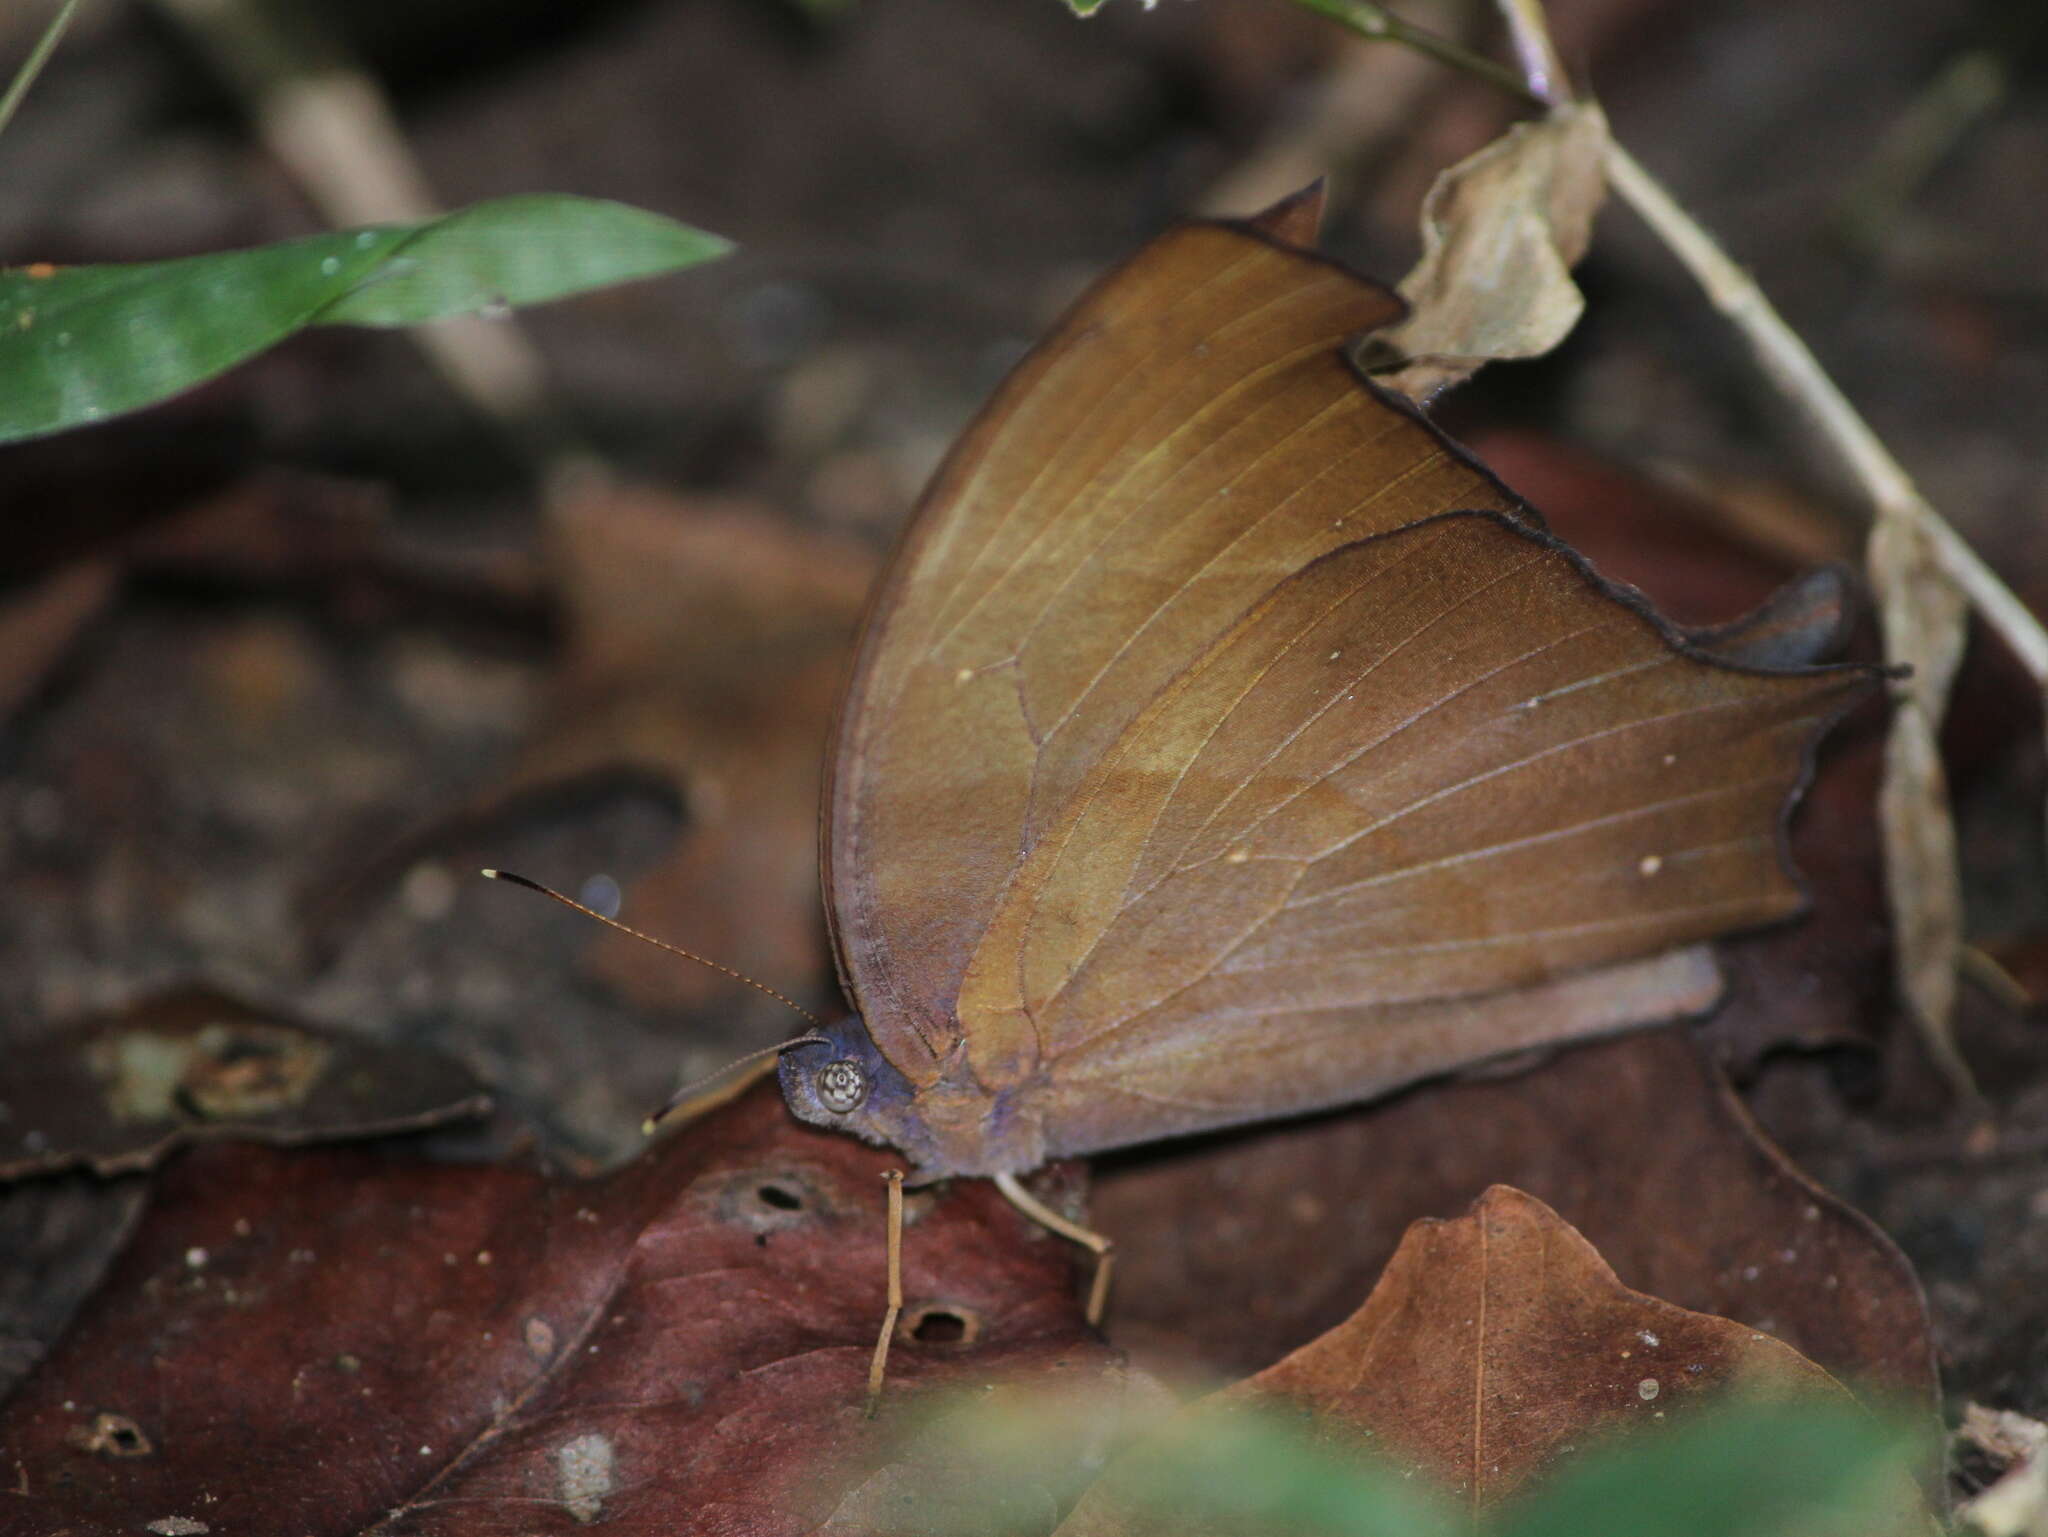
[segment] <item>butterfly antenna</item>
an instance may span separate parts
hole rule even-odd
[[[654,1112],[642,1121],[643,1135],[652,1135],[678,1108],[695,1099],[705,1087],[723,1078],[736,1067],[770,1056],[778,1056],[785,1050],[808,1044],[831,1045],[826,1037],[811,1032],[746,1054],[728,1062],[712,1073],[682,1085]],[[722,1103],[729,1094],[715,1099],[711,1103]],[[746,1084],[736,1085],[734,1092]]]
[[[487,868],[480,872],[486,878],[505,881],[541,894],[615,930],[733,978],[782,1004],[808,1020],[812,1025],[822,1027],[823,1022],[813,1013],[781,993],[734,969],[628,926],[548,886],[511,872]]]

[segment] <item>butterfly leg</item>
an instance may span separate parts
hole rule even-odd
[[[882,1176],[888,1183],[887,1247],[888,1297],[885,1315],[874,1349],[869,1373],[866,1417],[873,1418],[877,1412],[891,1343],[904,1301],[901,1260],[903,1213],[903,1171],[890,1169]]]
[[[993,1181],[1003,1195],[1031,1220],[1091,1250],[1098,1257],[1085,1316],[1090,1326],[1099,1325],[1106,1303],[1113,1260],[1113,1239],[1067,1220],[1033,1197],[1012,1174],[996,1174]]]

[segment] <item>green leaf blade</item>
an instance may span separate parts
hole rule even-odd
[[[603,200],[537,195],[504,198],[473,206],[411,229],[393,229],[399,243],[377,271],[328,306],[316,323],[388,327],[409,325],[508,306],[515,308],[541,304],[597,288],[680,270],[723,256],[732,246],[721,238],[640,209]]]
[[[727,253],[728,242],[658,215],[601,200],[559,196],[495,199],[416,225],[339,231],[248,250],[221,252],[157,263],[0,270],[0,442],[15,441],[96,422],[153,404],[204,382],[312,324],[402,326],[506,306],[538,304],[615,283],[681,270]]]
[[[1566,1471],[1495,1529],[1494,1537],[1901,1537],[1931,1531],[1931,1520],[1908,1473],[1926,1454],[1903,1423],[1887,1423],[1855,1405],[1746,1403],[1738,1399],[1677,1429],[1607,1447]]]

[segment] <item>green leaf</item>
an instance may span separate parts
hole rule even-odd
[[[1086,17],[1092,15],[1106,0],[1065,0],[1069,8],[1077,16]]]
[[[1411,1479],[1349,1445],[1329,1444],[1284,1412],[1237,1408],[1194,1424],[1184,1434],[1141,1445],[1111,1467],[1111,1476],[1122,1511],[1147,1515],[1158,1525],[1136,1522],[1137,1530],[1180,1530],[1219,1534],[1288,1534],[1292,1537],[1459,1537],[1468,1527],[1434,1488]],[[1123,1529],[1111,1518],[1102,1529]]]
[[[0,270],[0,443],[45,434],[140,409],[211,378],[304,328],[316,325],[405,326],[462,314],[543,303],[592,289],[687,268],[725,254],[728,241],[623,203],[557,195],[533,195],[488,201],[418,224],[335,232],[258,248],[146,264]]]
[[[1906,1470],[1914,1464],[1910,1437],[1852,1404],[1762,1404],[1737,1402],[1658,1434],[1637,1436],[1592,1454],[1489,1530],[1499,1537],[1876,1537],[1930,1531],[1930,1519]]]

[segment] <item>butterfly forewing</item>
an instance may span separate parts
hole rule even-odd
[[[1458,505],[1510,509],[1515,502],[1420,423],[1363,390],[1341,353],[1345,340],[1396,316],[1397,300],[1331,265],[1236,226],[1196,225],[1168,233],[1098,286],[1000,389],[935,479],[873,612],[837,750],[829,811],[828,887],[843,974],[879,1046],[914,1082],[928,1081],[957,1033],[953,1004],[965,965],[1016,867],[1134,715],[1264,593],[1328,550]]]

